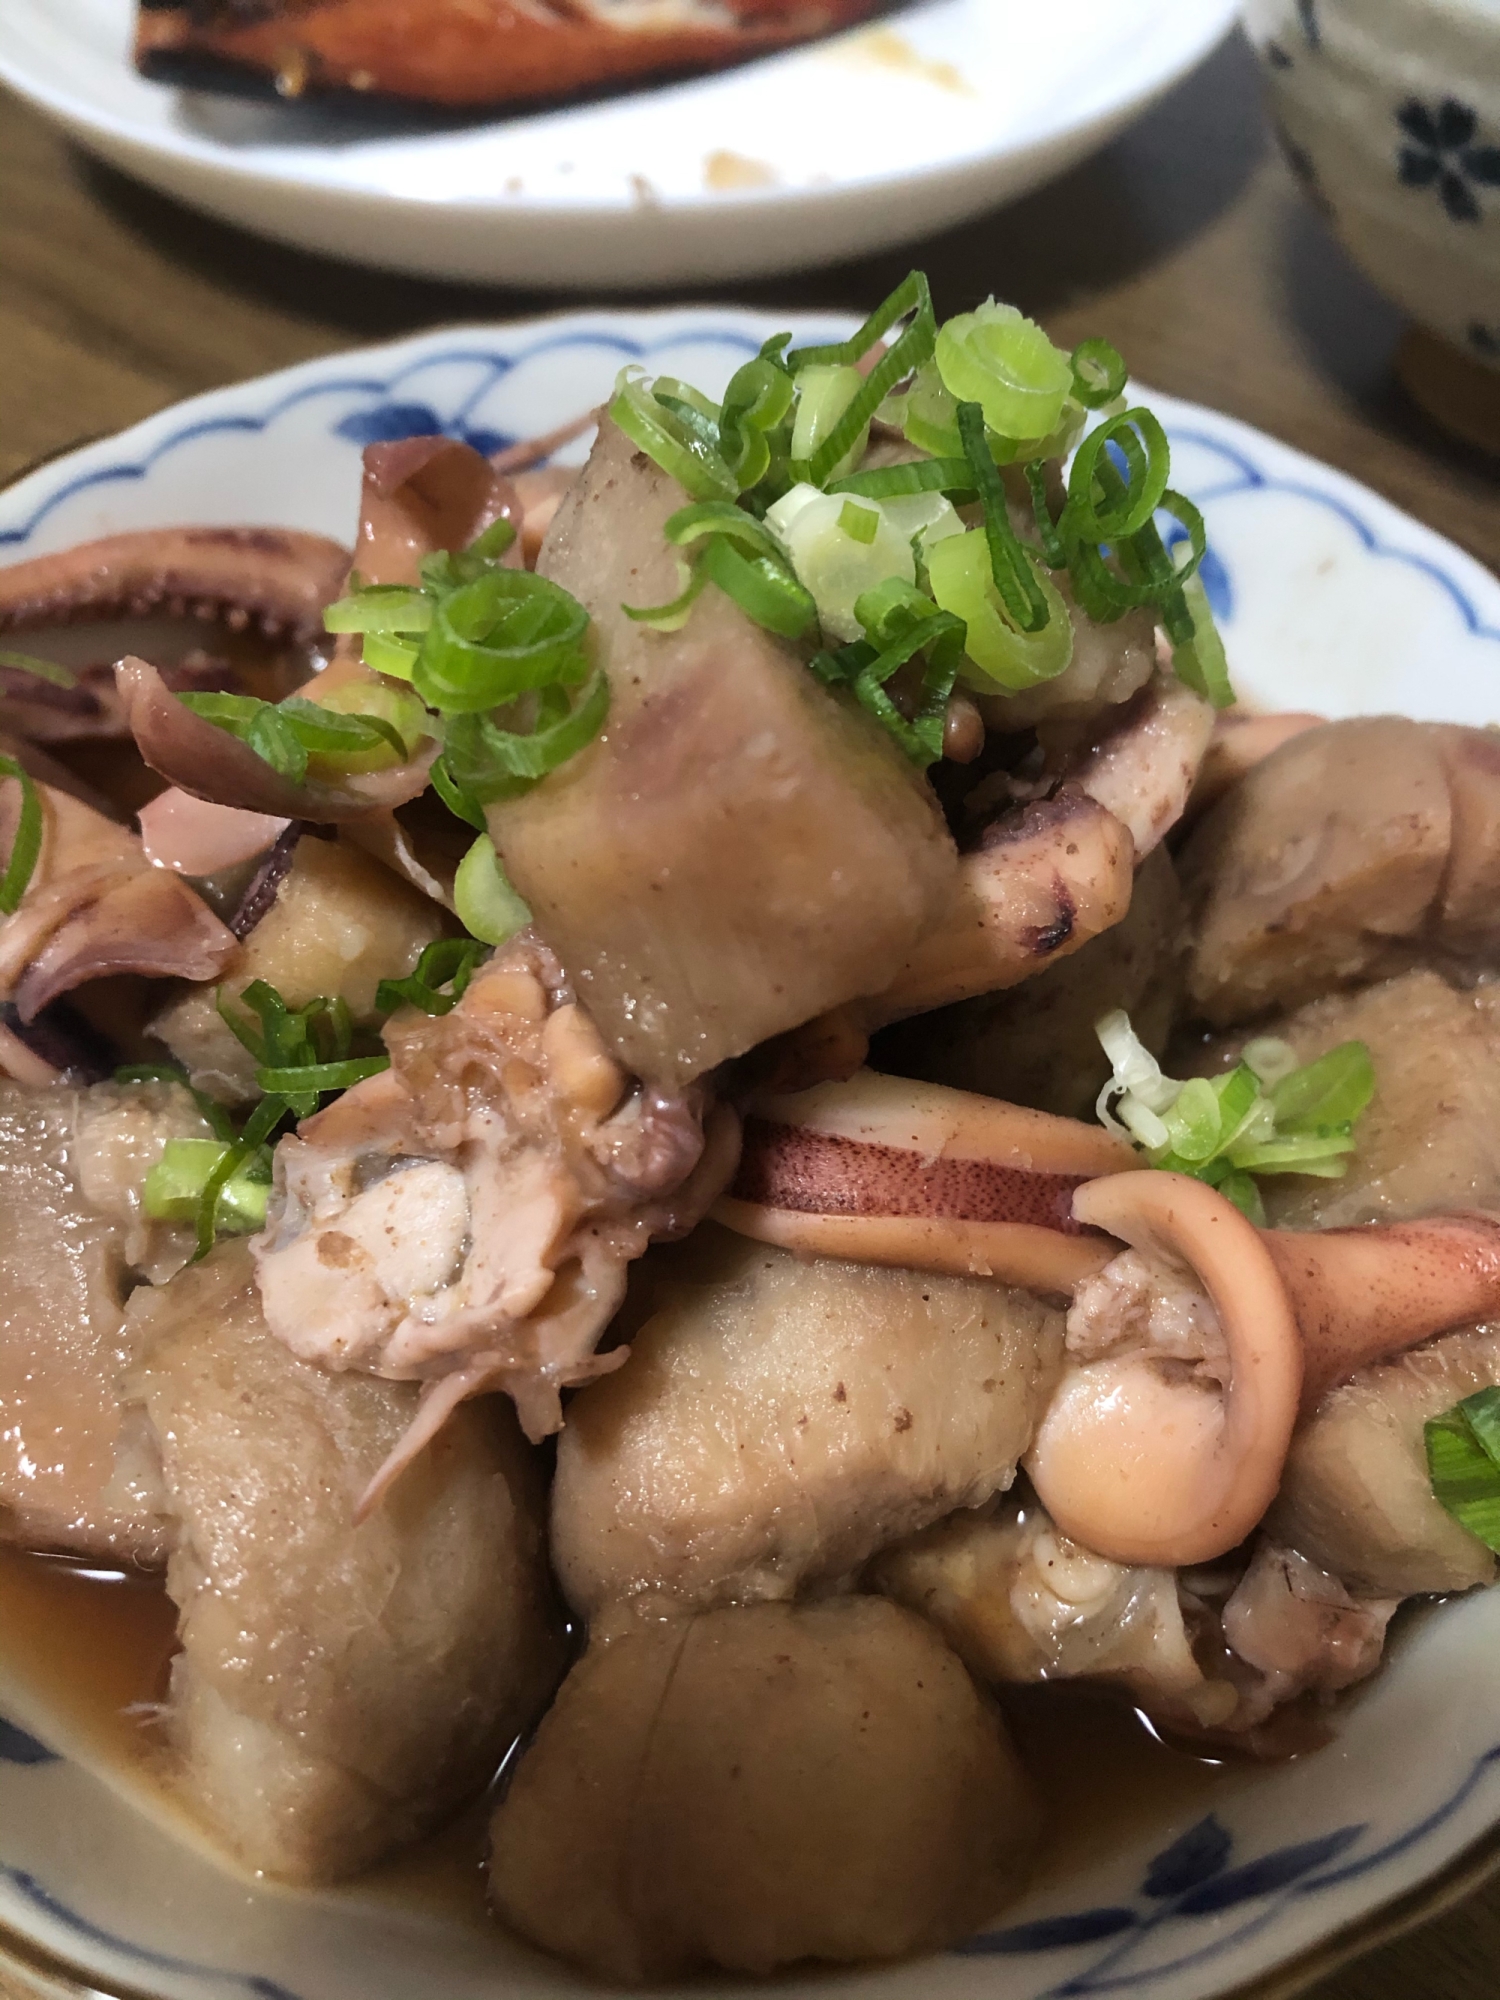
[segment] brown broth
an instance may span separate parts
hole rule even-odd
[[[106,1762],[142,1786],[157,1787],[161,1749],[149,1712],[162,1698],[175,1637],[175,1613],[159,1578],[0,1548],[0,1648],[10,1671],[42,1690],[69,1742],[91,1761]],[[1007,1690],[1004,1705],[1015,1739],[1047,1808],[1046,1834],[1032,1882],[1056,1883],[1085,1870],[1125,1842],[1180,1828],[1247,1781],[1251,1768],[1243,1759],[1202,1758],[1161,1742],[1126,1703],[1070,1686]],[[487,1925],[483,1872],[488,1803],[482,1800],[438,1833],[340,1891],[357,1901],[394,1903],[449,1922]]]

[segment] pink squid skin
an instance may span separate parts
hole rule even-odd
[[[1089,1183],[1074,1196],[1074,1216],[1144,1252],[1188,1268],[1216,1308],[1228,1351],[1228,1380],[1216,1387],[1137,1348],[1070,1365],[1036,1433],[1026,1464],[1039,1497],[1065,1532],[1087,1547],[1118,1562],[1170,1566],[1212,1560],[1245,1539],[1275,1497],[1298,1412],[1303,1374],[1301,1337],[1285,1289],[1259,1231],[1218,1192],[1186,1176],[1144,1169]]]
[[[233,935],[180,877],[150,865],[137,837],[76,798],[42,783],[37,788],[44,815],[43,843],[35,872],[17,910],[0,920],[0,997],[13,1000],[22,1023],[30,1023],[52,1000],[94,980],[125,973],[206,981],[222,974],[239,948]],[[0,852],[8,852],[17,821],[17,786],[0,782]]]
[[[1443,1332],[1494,1316],[1500,1309],[1500,1219],[1475,1210],[1371,1227],[1305,1232],[1266,1230],[1262,1239],[1283,1283],[1301,1334],[1305,1372],[1303,1411],[1307,1415],[1329,1388],[1371,1362],[1399,1353]]]
[[[269,527],[208,526],[154,529],[116,535],[0,568],[0,633],[120,615],[186,614],[307,642],[320,635],[322,609],[337,595],[348,569],[348,549],[323,536]]]
[[[353,568],[364,583],[417,584],[421,557],[435,550],[461,550],[501,518],[509,520],[519,536],[508,557],[518,564],[523,510],[512,481],[467,443],[444,436],[422,436],[368,446],[364,453],[364,478]]]
[[[714,1207],[714,1218],[738,1232],[803,1254],[983,1276],[1063,1296],[1115,1254],[1116,1244],[1072,1220],[1073,1193],[1087,1181],[1131,1167],[1134,1151],[1101,1128],[953,1089],[860,1071],[846,1081],[756,1102],[746,1115],[741,1159],[730,1188]]]

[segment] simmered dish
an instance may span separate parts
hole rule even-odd
[[[1064,354],[1031,320],[993,301],[940,325],[916,273],[845,344],[798,350],[775,338],[712,399],[687,382],[624,370],[578,473],[432,436],[368,447],[353,554],[311,535],[231,526],[124,534],[0,573],[0,1540],[53,1561],[163,1575],[178,1629],[146,1749],[156,1774],[234,1864],[294,1884],[347,1880],[487,1798],[483,1860],[494,1921],[608,1981],[887,1959],[960,1943],[1023,1889],[1049,1822],[1027,1733],[1066,1683],[1141,1716],[1184,1757],[1278,1758],[1328,1740],[1344,1693],[1376,1671],[1400,1604],[1493,1583],[1500,1540],[1500,746],[1483,730],[1239,711],[1202,581],[1203,520],[1172,484],[1168,440],[1102,340]]]

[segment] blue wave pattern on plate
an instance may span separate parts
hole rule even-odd
[[[438,431],[467,439],[488,454],[516,441],[512,435],[484,423],[476,414],[485,397],[521,364],[572,348],[602,350],[618,355],[622,363],[646,361],[654,352],[700,346],[727,348],[750,357],[758,351],[758,343],[737,328],[708,326],[673,330],[654,343],[599,329],[550,334],[508,350],[465,346],[423,355],[387,377],[350,376],[314,382],[288,392],[262,410],[202,419],[174,431],[139,459],[98,467],[58,486],[20,528],[0,530],[0,546],[20,547],[55,509],[80,492],[103,485],[144,480],[155,465],[183,446],[219,432],[264,432],[291,410],[316,399],[360,397],[368,399],[358,410],[347,412],[330,426],[330,433],[358,446]],[[454,364],[479,366],[480,382],[447,413],[400,390],[422,373]]]
[[[134,1961],[158,1971],[192,1976],[235,1986],[259,2000],[299,2000],[299,1996],[274,1980],[161,1953],[138,1945],[87,1920],[56,1897],[29,1873],[0,1864],[0,1880],[14,1888],[39,1914],[66,1928],[81,1942],[103,1946]]]
[[[1169,427],[1169,439],[1174,445],[1192,445],[1224,463],[1225,476],[1211,485],[1195,482],[1191,496],[1200,507],[1245,491],[1281,492],[1318,505],[1347,523],[1363,547],[1377,559],[1398,562],[1429,578],[1445,592],[1457,608],[1468,630],[1478,637],[1500,641],[1500,627],[1486,622],[1466,589],[1433,559],[1389,544],[1352,505],[1340,497],[1305,482],[1269,475],[1246,454],[1230,445],[1221,437],[1190,429]],[[1217,617],[1231,616],[1214,601],[1214,585],[1210,578],[1210,563],[1215,560],[1211,549],[1204,565],[1204,583]]]
[[[1500,1762],[1499,1743],[1475,1760],[1456,1790],[1422,1820],[1364,1854],[1335,1865],[1369,1833],[1367,1824],[1353,1824],[1271,1850],[1232,1866],[1235,1838],[1212,1813],[1189,1829],[1150,1861],[1135,1903],[1070,1912],[980,1934],[958,1949],[965,1955],[1028,1955],[1104,1942],[1110,1946],[1093,1964],[1040,1993],[1037,2000],[1140,1990],[1150,1982],[1210,1962],[1276,1921],[1291,1901],[1324,1892],[1395,1859],[1438,1830],[1460,1810]],[[1261,1906],[1228,1931],[1216,1927],[1208,1942],[1184,1941],[1178,1929],[1165,1941],[1171,1956],[1135,1964],[1168,1926],[1211,1919],[1252,1902]]]
[[[1351,1824],[1235,1862],[1235,1836],[1211,1813],[1156,1854],[1147,1865],[1136,1902],[1064,1913],[980,1934],[957,1948],[957,1955],[1027,1957],[1098,1943],[1109,1946],[1094,1963],[1038,1993],[1035,2000],[1071,2000],[1076,1996],[1143,1990],[1153,1981],[1211,1962],[1277,1921],[1290,1902],[1323,1893],[1397,1858],[1443,1827],[1500,1765],[1500,1743],[1475,1760],[1459,1786],[1424,1818],[1362,1855],[1344,1858],[1370,1831],[1366,1823]],[[79,1941],[107,1947],[157,1969],[236,1984],[260,2000],[298,2000],[298,1996],[269,1978],[206,1965],[150,1950],[95,1924],[64,1903],[31,1874],[0,1863],[0,1880],[9,1884],[41,1915],[67,1928]],[[35,1739],[0,1717],[0,1750],[19,1763],[58,1761]],[[1251,1903],[1260,1906],[1227,1931],[1210,1921]],[[1171,1925],[1167,1957],[1137,1962]],[[1207,1923],[1212,1934],[1204,1941],[1182,1938],[1181,1926]]]
[[[216,432],[264,432],[293,409],[319,398],[350,403],[329,426],[330,434],[360,450],[367,444],[437,431],[463,439],[488,454],[517,442],[517,434],[494,423],[483,406],[493,390],[524,363],[572,349],[596,351],[643,363],[662,350],[697,346],[753,355],[759,344],[739,328],[711,324],[665,330],[658,341],[642,341],[602,327],[548,333],[510,348],[473,342],[423,354],[386,376],[352,375],[305,384],[281,396],[261,410],[201,419],[171,433],[139,459],[97,467],[62,484],[44,499],[22,527],[0,530],[0,547],[20,548],[55,509],[81,491],[107,484],[142,481],[170,453]],[[1347,523],[1372,556],[1402,563],[1422,573],[1449,595],[1472,633],[1500,641],[1500,628],[1486,624],[1465,588],[1436,561],[1389,544],[1359,511],[1346,500],[1316,486],[1271,474],[1222,438],[1194,429],[1168,427],[1172,443],[1202,448],[1223,464],[1226,476],[1208,485],[1196,481],[1191,496],[1200,506],[1245,490],[1289,493],[1331,511]],[[1221,554],[1210,546],[1201,571],[1210,604],[1221,623],[1233,623],[1236,602],[1235,582]],[[477,368],[478,380],[449,407],[416,389],[417,377],[455,365]],[[1170,546],[1184,538],[1175,523],[1166,530]]]
[[[57,1755],[34,1737],[0,1716],[0,1762],[24,1766],[32,1766],[58,1761]]]

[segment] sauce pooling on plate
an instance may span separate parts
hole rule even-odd
[[[52,1743],[168,1817],[182,1816],[166,1782],[162,1744],[154,1722],[175,1644],[175,1612],[159,1577],[0,1548],[0,1679],[30,1691],[35,1704],[28,1714]],[[1163,1743],[1126,1703],[1073,1689],[1013,1690],[1004,1701],[1019,1751],[1048,1806],[1044,1838],[1031,1886],[1066,1882],[1146,1830],[1159,1829],[1164,1842],[1246,1782],[1253,1770],[1240,1759],[1222,1763]],[[441,1830],[337,1894],[394,1901],[453,1922],[488,1923],[482,1871],[489,1811],[482,1799]]]

